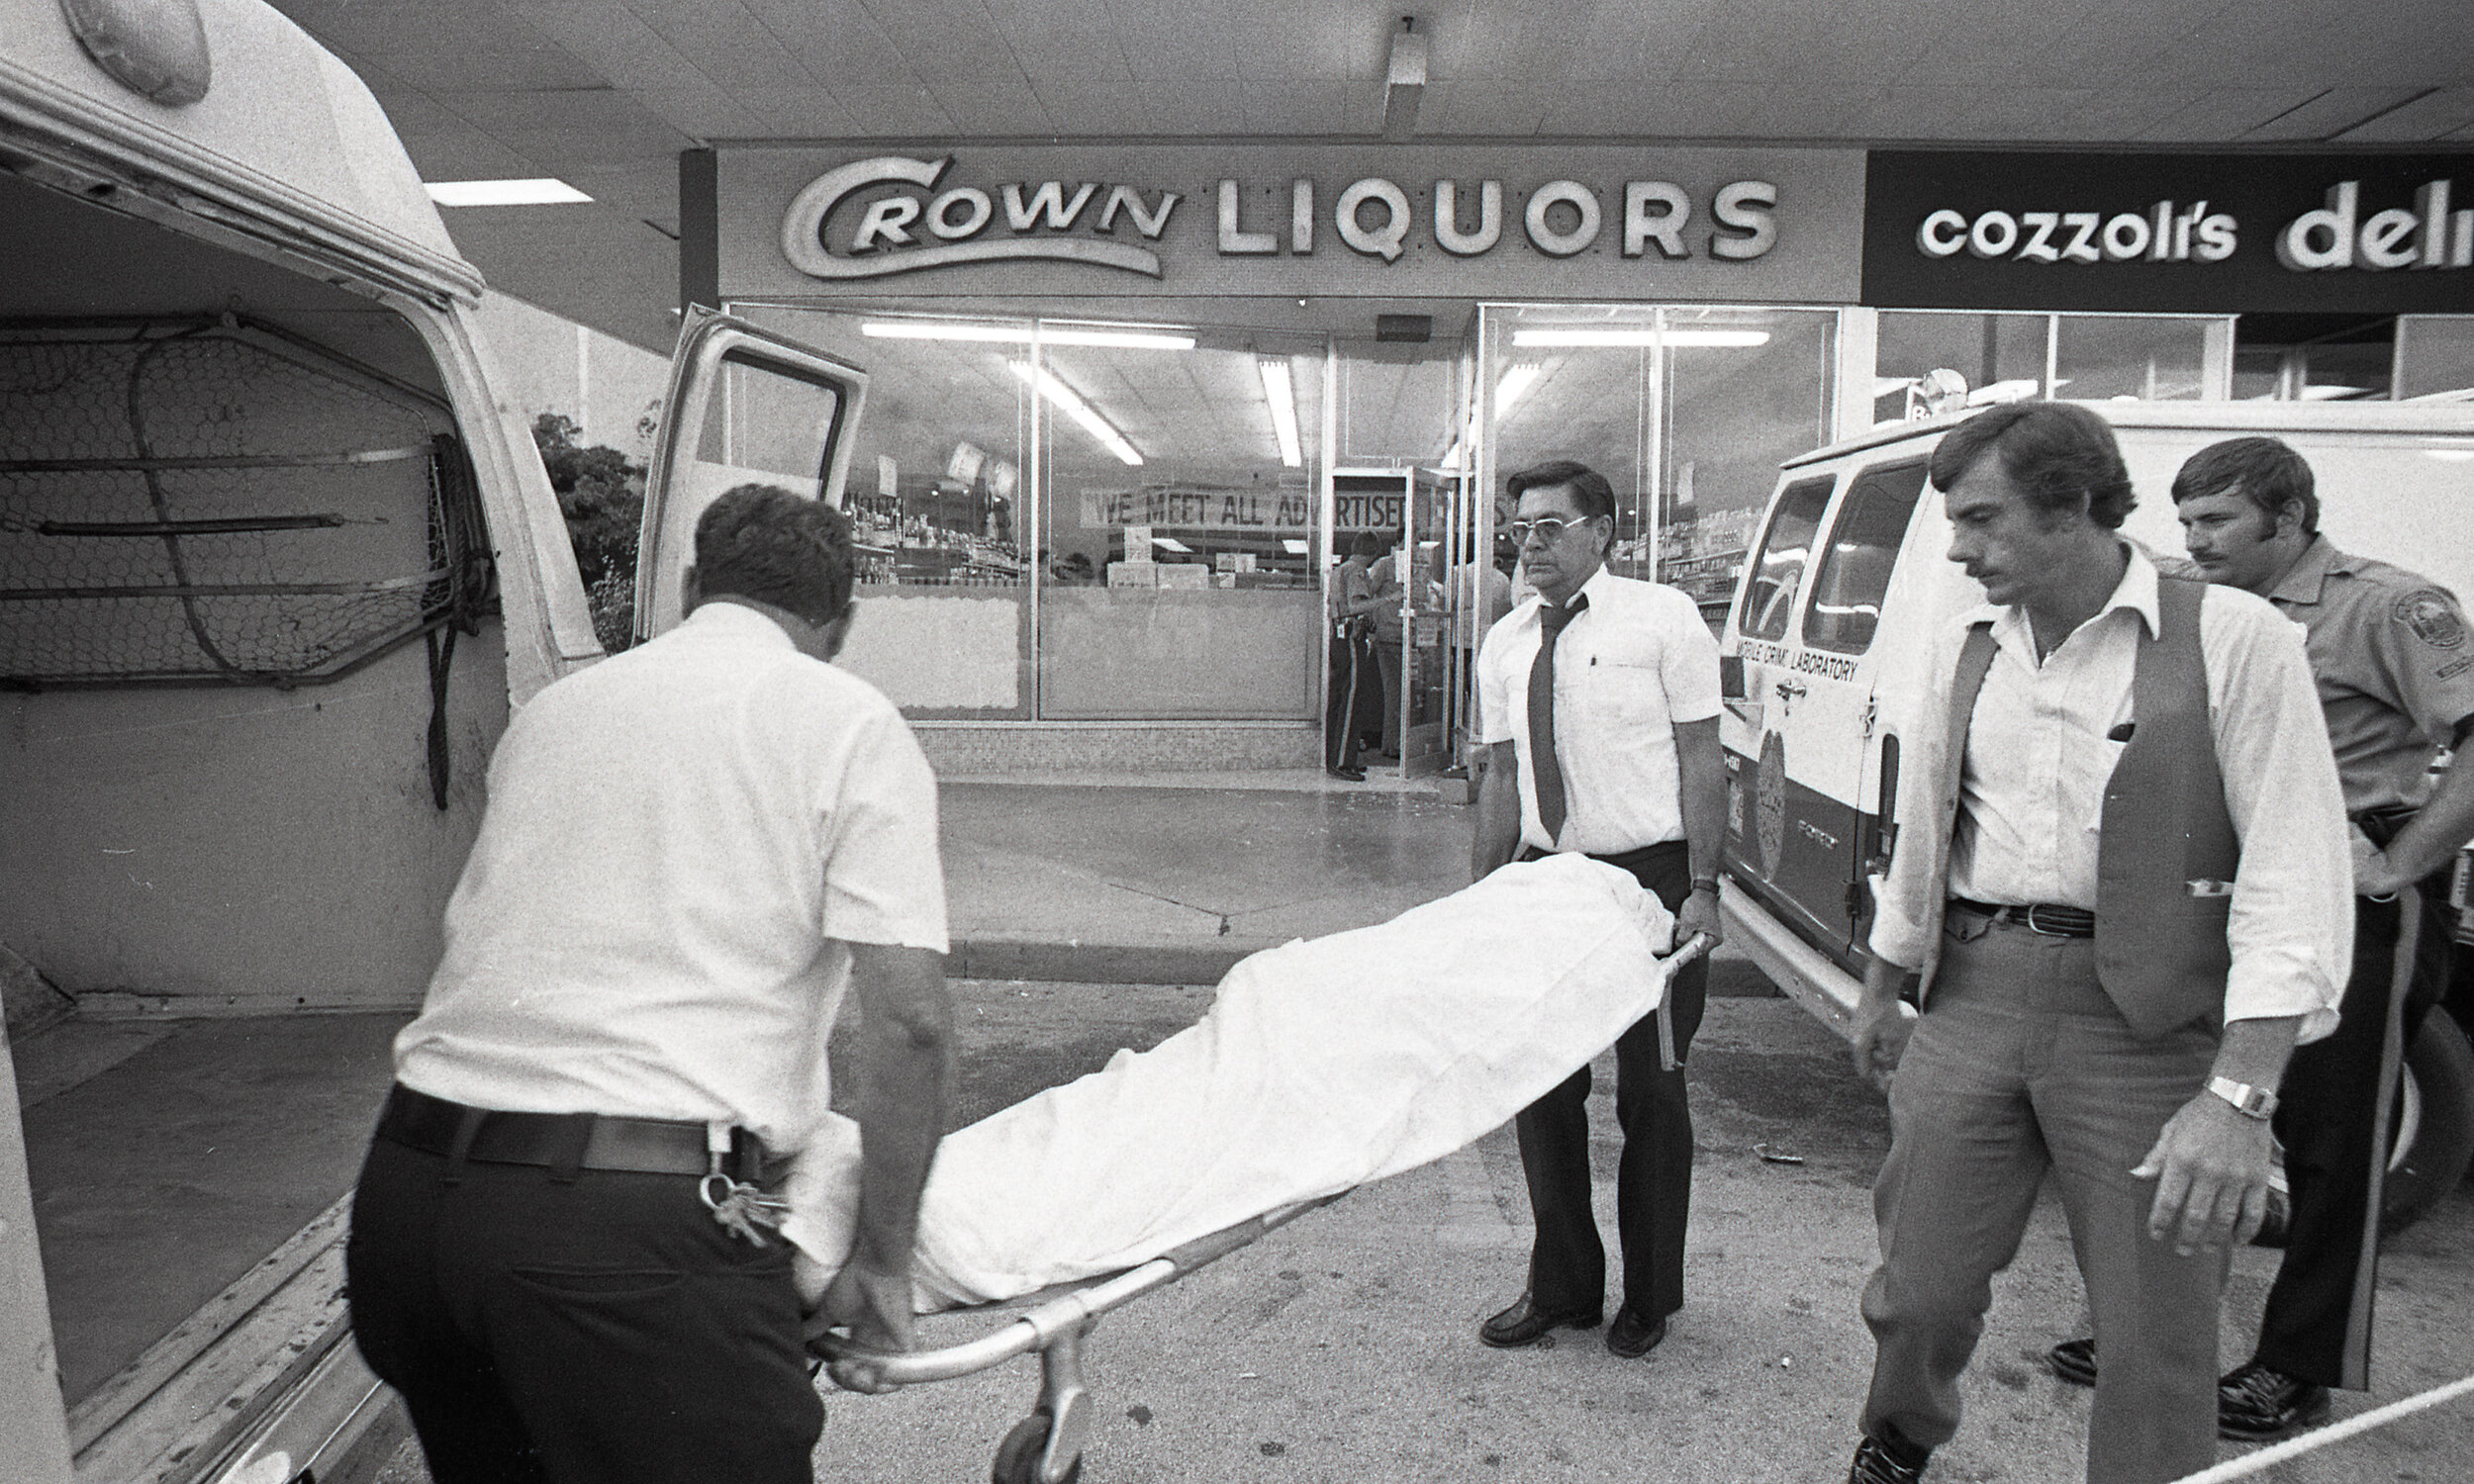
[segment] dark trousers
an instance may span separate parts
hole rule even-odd
[[[2377,1254],[2373,1214],[2388,1154],[2381,1132],[2382,1087],[2394,1087],[2394,1069],[2383,1067],[2398,953],[2416,953],[2415,976],[2402,1017],[2406,1042],[2444,986],[2447,939],[2444,896],[2426,890],[2420,945],[2400,944],[2401,904],[2358,898],[2354,954],[2337,1029],[2329,1037],[2296,1050],[2282,1079],[2275,1130],[2284,1147],[2290,1201],[2286,1250],[2263,1313],[2255,1360],[2289,1376],[2325,1385],[2368,1390],[2368,1345]]]
[[[446,1157],[374,1141],[358,1186],[346,1253],[353,1333],[373,1371],[404,1394],[435,1484],[662,1484],[709,1479],[743,1484],[808,1484],[824,1411],[807,1366],[789,1246],[777,1237],[761,1250],[728,1236],[698,1199],[696,1177],[584,1170],[562,1183],[545,1167],[472,1161],[451,1170]]]
[[[1330,642],[1326,707],[1325,765],[1334,768],[1359,767],[1364,733],[1377,722],[1375,712],[1380,703],[1380,684],[1376,677],[1370,639],[1337,633]]]
[[[1663,1070],[1655,1016],[1637,1022],[1616,1041],[1616,1120],[1622,1135],[1615,1203],[1624,1278],[1623,1303],[1644,1320],[1662,1319],[1680,1308],[1683,1298],[1683,1259],[1694,1146],[1683,1069]],[[1528,1286],[1534,1305],[1553,1312],[1599,1312],[1605,1296],[1605,1252],[1592,1212],[1586,1101],[1593,1078],[1587,1065],[1517,1116],[1515,1127],[1536,1224]],[[1631,872],[1671,910],[1678,910],[1691,891],[1688,847],[1678,840],[1605,859]],[[1683,1059],[1706,1009],[1706,959],[1677,971],[1669,985],[1677,1060]]]

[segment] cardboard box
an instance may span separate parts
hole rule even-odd
[[[1162,569],[1152,563],[1146,562],[1133,563],[1120,561],[1108,563],[1106,569],[1106,585],[1110,588],[1151,588],[1158,586],[1154,574]]]

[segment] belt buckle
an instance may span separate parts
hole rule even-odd
[[[2034,932],[2045,936],[2071,937],[2079,935],[2059,929],[2046,926],[2039,920],[2039,911],[2046,904],[2037,903],[2016,909],[2020,914],[2019,919]]]

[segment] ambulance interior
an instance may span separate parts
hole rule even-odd
[[[81,1477],[133,1477],[136,1462],[190,1450],[203,1465],[232,1426],[326,1354],[340,1336],[340,1209],[389,1074],[387,1048],[434,956],[439,913],[478,817],[482,769],[509,706],[487,535],[436,361],[413,323],[363,295],[143,220],[30,179],[40,166],[11,158],[0,171],[0,225],[12,261],[0,284],[0,973],[59,1373]],[[195,1416],[210,1394],[226,1416]]]

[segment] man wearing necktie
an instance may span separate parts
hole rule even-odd
[[[1581,852],[1629,870],[1675,914],[1678,943],[1696,932],[1720,937],[1718,876],[1727,788],[1717,719],[1721,709],[1717,646],[1691,599],[1669,587],[1617,577],[1603,568],[1614,527],[1614,495],[1606,478],[1578,463],[1558,460],[1516,473],[1507,484],[1517,511],[1510,525],[1536,593],[1487,631],[1477,661],[1483,763],[1472,856],[1473,877],[1562,850]],[[1669,988],[1676,1068],[1663,1070],[1655,1017],[1644,1018],[1617,1041],[1616,1118],[1623,1135],[1616,1198],[1623,1268],[1622,1300],[1605,1340],[1610,1352],[1638,1357],[1665,1339],[1668,1316],[1680,1307],[1693,1142],[1680,1062],[1704,1012],[1706,965],[1699,961],[1677,973]],[[1539,1344],[1555,1328],[1592,1329],[1603,1317],[1605,1253],[1592,1214],[1585,1103],[1592,1077],[1586,1066],[1517,1117],[1516,1128],[1537,1228],[1526,1292],[1479,1328],[1482,1343],[1505,1347]]]

